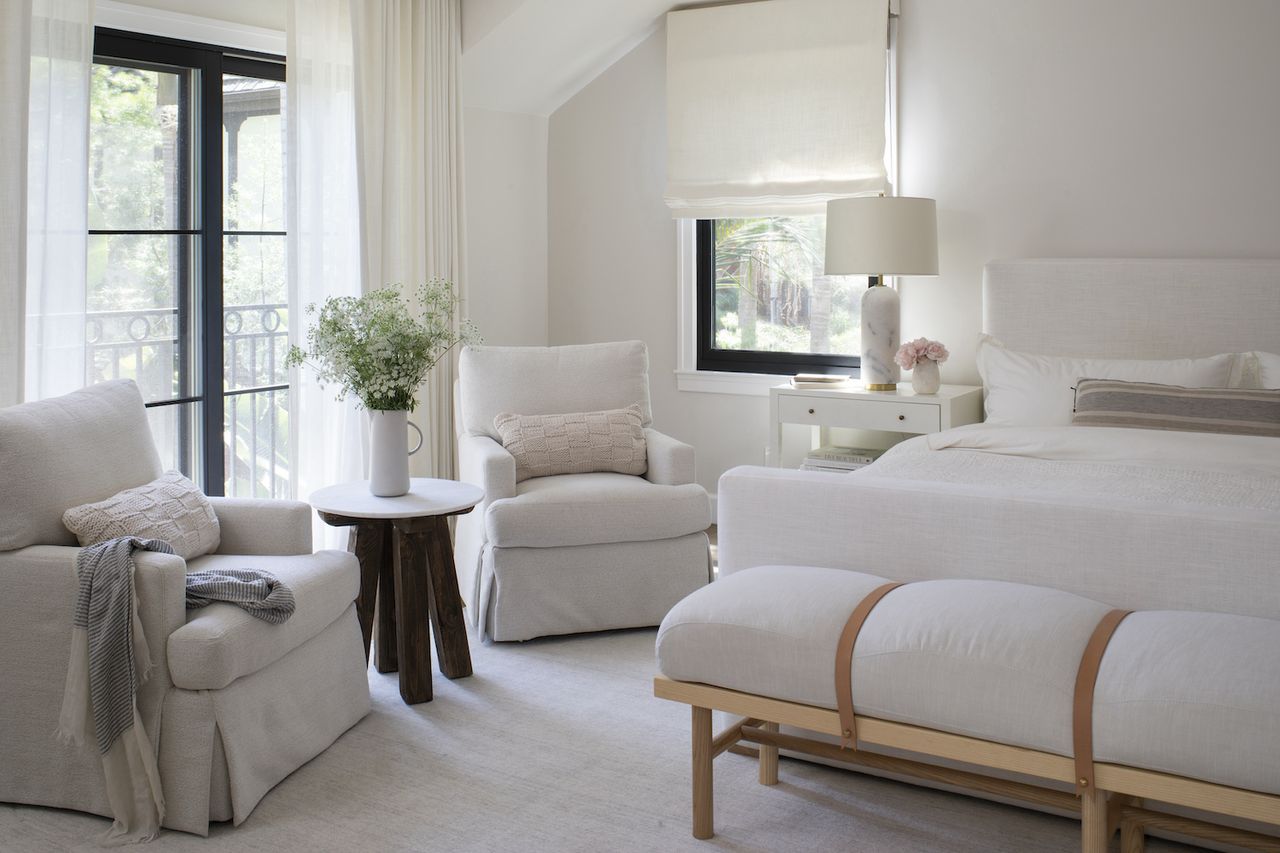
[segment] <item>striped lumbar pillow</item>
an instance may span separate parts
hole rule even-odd
[[[1075,406],[1072,423],[1076,425],[1120,427],[1280,437],[1280,390],[1266,390],[1223,388],[1194,388],[1148,383],[1088,378],[1079,380],[1076,386]]]

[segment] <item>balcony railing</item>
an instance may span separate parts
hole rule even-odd
[[[283,364],[288,344],[288,310],[285,304],[228,305],[223,312],[224,417],[223,422],[226,468],[223,473],[225,493],[232,496],[284,498],[290,497],[289,400],[288,373]],[[138,383],[152,415],[152,427],[164,459],[169,452],[170,465],[188,472],[199,454],[193,445],[199,396],[184,388],[181,377],[197,375],[189,361],[197,356],[196,347],[184,345],[177,308],[93,312],[86,314],[86,356],[91,382],[130,377]]]

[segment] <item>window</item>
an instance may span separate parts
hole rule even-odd
[[[90,103],[89,202],[86,356],[90,382],[131,377],[142,391],[163,464],[189,475],[209,493],[276,498],[290,496],[288,379],[284,364],[289,318],[285,269],[284,183],[284,60],[262,55],[246,56],[203,45],[101,29],[96,32]]]
[[[696,221],[697,370],[791,374],[799,372],[846,372],[858,368],[860,345],[860,297],[868,283],[865,277],[822,275],[826,242],[824,215],[703,220]]]

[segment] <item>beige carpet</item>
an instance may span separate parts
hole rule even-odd
[[[147,849],[206,851],[551,851],[944,851],[1028,853],[1078,850],[1078,823],[1055,817],[785,759],[779,787],[758,786],[753,760],[727,753],[716,762],[717,839],[698,843],[689,836],[688,709],[651,698],[653,631],[644,630],[493,646],[472,645],[476,676],[451,683],[436,675],[434,702],[412,707],[400,703],[395,678],[371,673],[375,709],[326,752],[271,791],[242,827],[216,826],[208,840],[169,831]],[[0,850],[29,852],[99,849],[89,840],[106,827],[104,819],[58,810],[0,804]],[[1186,850],[1176,845],[1152,841],[1149,851]]]

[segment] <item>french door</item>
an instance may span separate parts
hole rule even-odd
[[[90,105],[87,367],[90,382],[127,376],[139,383],[163,462],[195,479],[209,494],[288,498],[291,492],[288,374],[284,365],[290,316],[285,270],[285,66],[278,57],[249,56],[206,45],[102,29],[96,31]]]

